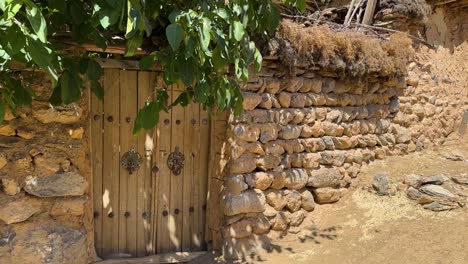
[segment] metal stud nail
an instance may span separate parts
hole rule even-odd
[[[111,116],[108,116],[107,120],[109,121],[107,122],[113,122],[114,119],[113,116],[109,115]]]
[[[170,122],[170,120],[169,119],[165,119],[164,122],[164,124],[168,125]]]
[[[131,117],[126,117],[126,122],[129,123],[133,120],[132,119]]]
[[[149,216],[148,212],[144,212],[143,211],[142,216],[144,219],[148,219],[149,217]]]
[[[96,115],[98,114],[94,115],[94,117],[93,117],[95,121],[98,121],[100,119],[100,115]]]
[[[177,216],[178,215],[180,211],[179,209],[175,209],[174,212]]]
[[[152,168],[152,173],[158,173],[159,171],[159,170],[158,166],[154,165]]]
[[[98,218],[99,216],[99,212],[94,212],[93,214],[94,218]]]
[[[168,215],[168,211],[166,210],[165,209],[162,213],[163,216],[167,216]]]
[[[127,218],[131,217],[130,216],[130,212],[125,212],[124,216]]]
[[[108,215],[109,218],[113,218],[114,217],[114,213],[112,212],[111,211]]]
[[[189,212],[194,212],[194,207],[193,206],[189,208]]]
[[[176,125],[180,125],[181,123],[181,121],[180,120],[176,120]]]

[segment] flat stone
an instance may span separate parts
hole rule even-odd
[[[331,167],[321,167],[320,169],[314,170],[308,170],[309,177],[308,179],[307,186],[318,188],[329,187],[334,187],[339,186],[343,176],[337,168]]]
[[[451,178],[455,183],[459,184],[463,184],[468,185],[468,176],[452,176]]]
[[[290,220],[288,216],[285,212],[279,212],[271,221],[271,229],[277,231],[285,231],[288,227]]]
[[[410,175],[406,175],[404,179],[404,183],[411,187],[418,188],[422,185],[423,180],[422,176],[415,174],[408,174]]]
[[[422,195],[422,193],[418,190],[415,188],[410,186],[407,190],[407,197],[413,200],[418,200]]]
[[[26,179],[26,183],[24,189],[27,193],[40,197],[48,197],[71,196],[80,196],[84,194],[88,187],[88,184],[83,177],[76,172],[67,172],[65,173],[59,173],[52,176],[44,177],[38,177],[30,176]]]
[[[9,195],[13,196],[21,192],[21,188],[16,180],[12,179],[0,179],[1,182],[3,190],[7,195]]]
[[[301,200],[302,198],[299,192],[295,191],[289,191],[288,189],[286,197],[287,201],[286,207],[292,212],[294,212],[298,211],[301,207]]]
[[[322,188],[314,189],[313,191],[315,199],[316,202],[320,204],[337,202],[341,197],[341,193],[339,189],[332,188],[330,187],[325,187],[327,188]]]
[[[68,105],[64,107],[60,107],[52,108],[50,107],[46,109],[38,109],[33,111],[33,116],[39,121],[46,124],[55,122],[65,124],[72,124],[80,121],[83,111],[77,104],[71,103],[73,104]]]
[[[304,169],[292,169],[285,171],[285,180],[284,184],[286,188],[294,190],[296,190],[304,188],[308,182],[308,175],[306,170]]]
[[[0,125],[0,136],[15,136],[16,134],[15,128],[11,127],[13,126],[7,125]]]
[[[255,109],[262,101],[262,97],[260,94],[248,92],[244,92],[242,93],[243,97],[243,109],[246,110],[246,111]]]
[[[86,236],[83,231],[63,226],[57,225],[49,226],[48,225],[28,225],[28,229],[21,232],[17,231],[16,237],[14,240],[14,246],[10,254],[12,261],[10,262],[8,260],[4,263],[25,263],[46,264],[62,264],[66,263],[75,264],[88,263],[88,253],[87,249]]]
[[[266,201],[269,205],[275,209],[275,210],[280,211],[287,205],[287,193],[283,190],[267,190],[265,193]]]
[[[69,132],[71,138],[74,139],[82,139],[84,134],[84,128],[82,127],[78,127],[80,128],[73,129],[72,128]]]
[[[299,191],[301,195],[301,207],[305,210],[309,212],[314,210],[316,205],[315,202],[314,198],[312,194],[309,190],[305,189],[304,189],[300,191]]]
[[[228,194],[223,198],[224,212],[225,215],[230,216],[239,214],[244,213],[250,213],[263,212],[265,204],[265,195],[260,191],[251,190],[247,190],[237,195],[233,194]]]
[[[432,184],[441,185],[446,181],[450,179],[446,176],[442,175],[435,175],[437,176],[424,177],[422,180],[422,184]]]
[[[305,218],[306,214],[303,210],[299,210],[301,211],[297,211],[288,215],[289,220],[289,224],[291,227],[295,227],[301,225],[301,224]]]
[[[266,172],[255,172],[257,173],[252,173],[245,175],[245,180],[249,186],[262,190],[266,190],[272,184],[274,177],[272,173]]]
[[[373,188],[376,190],[377,194],[382,195],[388,195],[390,190],[389,179],[389,177],[387,173],[379,173],[374,176],[372,184]]]
[[[247,184],[244,180],[244,176],[242,175],[229,175],[231,176],[227,176],[224,182],[224,185],[227,191],[234,194],[239,194],[243,191],[247,189],[248,189],[249,186]]]
[[[85,208],[86,199],[84,198],[72,198],[74,199],[70,199],[56,200],[50,212],[51,217],[52,216],[67,216],[71,215],[76,216],[80,216],[84,214]]]
[[[255,218],[248,218],[253,222],[252,226],[253,230],[253,233],[258,234],[263,234],[269,231],[271,226],[271,224],[268,219],[265,215],[262,215]]]
[[[246,219],[242,219],[242,220],[236,222],[232,224],[225,229],[225,232],[224,237],[227,238],[231,237],[236,238],[242,238],[249,237],[252,233],[252,223],[250,220]]]
[[[429,184],[427,185],[423,185],[419,190],[424,193],[429,195],[432,196],[443,198],[451,200],[456,199],[456,196],[452,193],[443,187],[438,185]]]
[[[3,204],[0,208],[0,219],[7,224],[19,223],[25,221],[35,214],[41,212],[41,202],[37,199],[32,198],[27,196],[23,196],[18,198],[6,197],[0,195],[0,204]]]
[[[0,170],[6,166],[8,162],[6,158],[4,156],[0,156]]]
[[[456,208],[458,207],[454,205],[450,205],[440,204],[440,203],[435,201],[429,204],[424,205],[424,209],[425,209],[438,212],[441,211],[451,210]]]

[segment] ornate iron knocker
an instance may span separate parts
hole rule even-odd
[[[121,158],[121,162],[120,162],[122,167],[127,170],[130,175],[132,174],[139,169],[141,165],[142,159],[141,155],[133,148],[130,149],[130,150],[123,154]]]
[[[174,152],[170,153],[167,160],[167,165],[168,167],[174,175],[180,175],[184,166],[184,162],[185,160],[184,155],[180,152],[178,147],[175,147],[175,148]]]

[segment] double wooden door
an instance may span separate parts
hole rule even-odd
[[[160,253],[170,252],[203,250],[205,246],[205,217],[207,194],[210,122],[208,113],[202,110],[199,105],[192,104],[184,108],[179,106],[174,108],[168,113],[162,112],[158,126],[150,131],[143,131],[137,136],[132,135],[133,124],[139,108],[152,98],[155,89],[164,87],[160,73],[154,72],[113,69],[106,69],[102,82],[105,93],[104,100],[100,101],[92,94],[91,99],[91,155],[93,175],[93,191],[94,213],[95,245],[98,255],[103,258],[138,257]],[[170,96],[170,101],[174,101],[185,87],[181,85],[173,85],[166,88]]]

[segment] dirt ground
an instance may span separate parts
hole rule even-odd
[[[444,158],[449,155],[461,155],[468,160],[468,140],[449,141],[444,145],[433,150],[416,153],[405,156],[395,156],[363,166],[362,171],[359,176],[360,182],[336,204],[318,206],[313,214],[314,228],[296,236],[289,235],[274,243],[271,252],[264,252],[237,263],[270,263],[275,264],[296,263],[353,264],[357,263],[438,264],[468,264],[468,208],[464,208],[441,212],[428,211],[407,198],[404,191],[399,191],[393,196],[378,196],[368,189],[374,175],[379,172],[388,172],[393,182],[397,183],[407,174],[415,173],[426,176],[437,175],[468,175],[468,161],[454,161]],[[231,263],[209,254],[196,260],[191,264]]]

